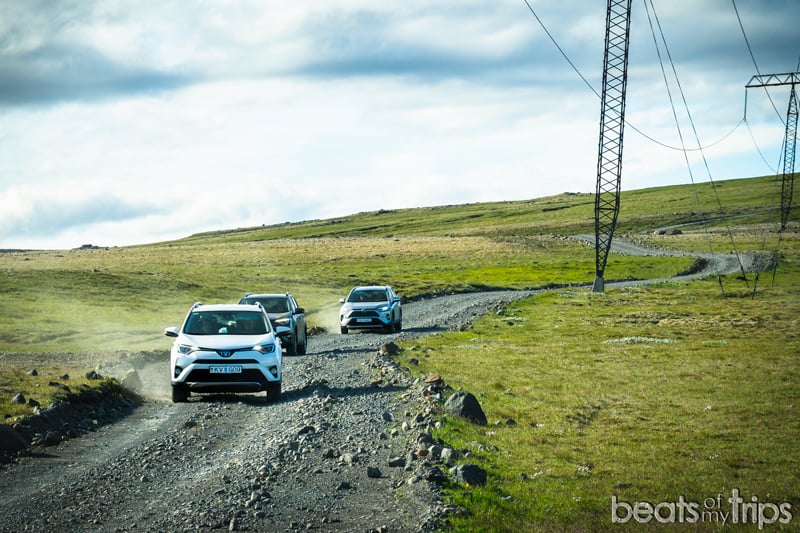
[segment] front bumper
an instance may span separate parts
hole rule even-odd
[[[384,328],[391,324],[392,318],[390,311],[384,312],[372,310],[351,310],[341,317],[340,322],[341,326],[353,329],[364,328],[362,329],[377,328]]]
[[[194,356],[177,355],[172,357],[171,369],[172,373],[171,381],[172,385],[185,385],[190,391],[207,392],[258,392],[267,390],[270,383],[280,382],[282,378],[282,367],[280,357],[273,355],[265,356],[256,352],[239,352],[240,356],[233,358],[222,358],[213,352],[196,352]],[[221,369],[222,367],[235,368],[238,372],[220,373],[212,373],[212,368]]]

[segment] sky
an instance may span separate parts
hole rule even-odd
[[[328,218],[375,210],[538,198],[566,192],[595,192],[601,101],[602,80],[606,3],[600,0],[403,0],[329,0],[325,2],[257,0],[0,0],[0,249],[68,249],[84,245],[119,246],[160,242],[201,232]],[[797,72],[800,58],[800,3],[796,0],[634,0],[632,7],[622,178],[623,190],[773,174],[780,171],[789,88],[744,89],[753,74]]]

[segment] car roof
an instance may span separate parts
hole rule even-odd
[[[387,286],[389,285],[377,285],[373,286],[359,286],[355,287],[352,289],[353,291],[358,290],[384,290],[391,287]]]
[[[201,304],[193,307],[191,311],[263,311],[263,307],[256,304]]]
[[[249,298],[253,298],[274,297],[280,297],[285,298],[291,295],[288,293],[262,293],[258,294],[246,294],[242,299]]]

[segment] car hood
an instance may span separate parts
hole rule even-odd
[[[346,302],[342,307],[343,309],[364,310],[371,310],[376,309],[381,307],[385,307],[389,306],[389,302]]]
[[[184,335],[177,340],[181,344],[185,344],[215,350],[249,348],[257,345],[274,344],[278,344],[272,334],[264,335]]]

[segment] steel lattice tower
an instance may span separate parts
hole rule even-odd
[[[784,162],[782,180],[781,211],[781,231],[785,230],[792,202],[794,173],[795,151],[797,133],[798,115],[798,103],[794,83],[791,88],[786,124]]]
[[[630,24],[631,0],[608,0],[606,26],[600,132],[595,203],[595,224],[596,276],[593,288],[594,292],[604,292],[604,272],[619,212],[623,138]]]
[[[786,121],[785,133],[781,193],[781,231],[785,230],[792,202],[797,131],[798,119],[798,104],[796,90],[796,86],[800,81],[800,72],[779,74],[759,75],[752,77],[746,88],[791,85]]]

